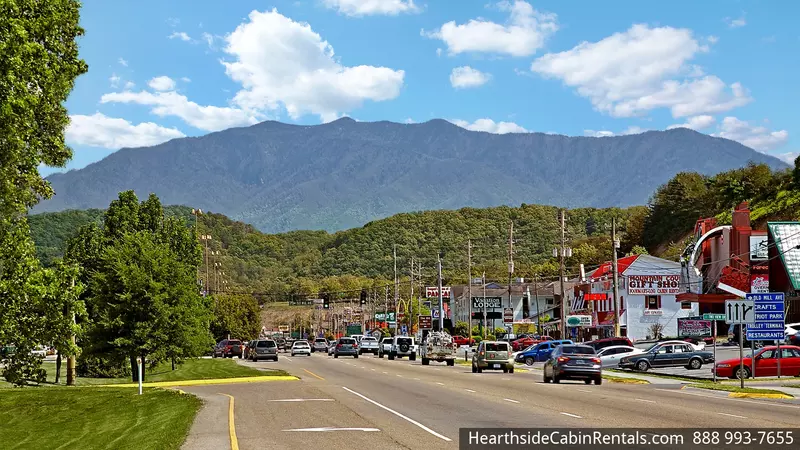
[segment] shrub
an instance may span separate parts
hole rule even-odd
[[[81,355],[77,358],[76,367],[77,375],[81,377],[104,378],[118,378],[131,376],[130,363],[128,360],[116,360],[88,355]]]
[[[475,335],[471,337],[474,340],[475,344],[479,344],[482,340],[482,337],[478,335]]]
[[[488,334],[486,338],[487,341],[494,341],[496,340],[496,336],[493,334]]]

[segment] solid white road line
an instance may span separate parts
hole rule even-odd
[[[299,398],[295,399],[285,399],[269,400],[269,402],[296,402],[317,401],[335,401],[334,399],[322,398],[316,398],[318,399],[311,398],[307,399],[305,398]]]
[[[656,402],[652,400],[642,399],[636,398],[635,400],[637,401],[651,403],[656,403]]]
[[[448,442],[452,441],[451,439],[443,435],[438,433],[422,424],[412,419],[377,402],[363,395],[348,388],[343,386],[345,390],[360,397],[365,400],[407,421],[413,424],[431,434],[439,438]]]
[[[561,412],[560,414],[571,417],[579,419],[582,419],[582,417],[577,415],[572,414],[564,412]]]
[[[717,414],[730,417],[738,418],[742,419],[746,419],[748,418],[743,416],[731,414],[725,413],[717,413]]]
[[[402,377],[403,376],[399,374],[395,375],[398,377]]]
[[[435,384],[439,385],[444,386],[444,383],[438,382]]]
[[[469,389],[464,389],[468,392],[475,393],[476,391]]]
[[[506,398],[502,399],[508,402],[516,403],[520,403],[519,401],[511,399]]]
[[[376,371],[376,369],[374,368],[370,369],[373,371]]]
[[[581,389],[575,389],[578,391],[588,393],[592,393],[592,391],[591,390]]]
[[[381,372],[384,374],[388,374],[388,372],[384,371],[385,372]]]
[[[684,390],[680,390],[664,389],[656,388],[653,390],[675,393],[695,396],[707,398],[717,399],[763,405],[767,404],[766,402],[760,401],[742,399],[700,394],[701,393],[688,392]],[[800,406],[796,406],[792,405],[774,402],[770,402],[769,405],[772,407],[780,407],[794,409],[800,409]]]
[[[293,429],[281,430],[287,432],[320,432],[343,431],[356,431],[373,432],[377,432],[381,430],[374,428],[342,428],[326,427],[321,428],[311,428]]]
[[[415,377],[414,380],[419,381],[420,381],[420,379]]]

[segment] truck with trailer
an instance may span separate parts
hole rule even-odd
[[[457,345],[453,340],[451,335],[444,331],[436,331],[427,334],[425,341],[421,347],[421,351],[422,365],[429,365],[430,361],[445,362],[449,366],[454,366],[457,353]]]

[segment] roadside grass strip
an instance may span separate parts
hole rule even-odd
[[[634,384],[650,384],[649,381],[637,378],[625,377],[619,377],[610,375],[602,374],[602,378],[609,381],[613,383]]]
[[[686,386],[692,388],[730,392],[729,393],[729,397],[736,398],[751,398],[774,399],[792,399],[795,397],[782,391],[772,389],[750,388],[749,387],[741,388],[737,386],[733,386],[709,383],[697,383]]]
[[[244,377],[228,378],[212,379],[190,380],[159,382],[146,382],[141,385],[144,387],[161,388],[183,386],[218,385],[227,384],[250,383],[277,381],[295,381],[300,379],[298,377],[290,376],[256,376],[254,377]],[[118,384],[92,385],[92,387],[99,387],[108,388],[112,387],[127,388],[138,387],[138,383],[120,383]]]

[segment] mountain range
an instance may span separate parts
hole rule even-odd
[[[133,189],[141,198],[155,192],[164,204],[179,204],[216,212],[251,224],[262,231],[271,233],[302,229],[336,231],[363,225],[368,222],[403,212],[537,203],[569,207],[623,207],[645,204],[656,188],[680,172],[693,171],[708,175],[744,166],[749,162],[764,163],[777,170],[789,167],[780,160],[730,140],[713,137],[684,128],[613,137],[572,137],[540,133],[493,134],[467,130],[441,119],[415,124],[364,122],[344,118],[326,124],[307,126],[268,121],[247,127],[229,129],[199,137],[178,138],[152,147],[124,148],[87,167],[47,176],[57,195],[39,204],[33,213],[107,207],[120,191]]]

